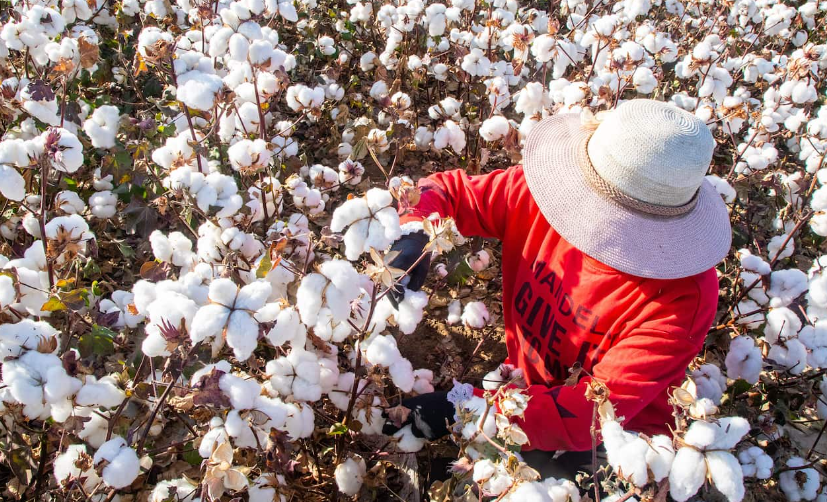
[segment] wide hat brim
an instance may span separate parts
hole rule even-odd
[[[714,267],[729,253],[732,235],[727,207],[711,183],[704,180],[697,195],[698,199],[693,209],[680,216],[654,216],[625,206],[596,190],[586,179],[580,166],[586,156],[584,145],[592,130],[584,127],[578,114],[554,115],[538,123],[529,134],[523,153],[523,168],[528,187],[540,210],[552,228],[573,246],[598,261],[622,272],[645,278],[672,279],[693,276]]]

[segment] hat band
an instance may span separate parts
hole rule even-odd
[[[588,143],[591,138],[591,134],[585,138],[579,151],[580,162],[578,163],[587,182],[600,194],[626,207],[649,215],[667,217],[674,217],[684,215],[691,211],[697,205],[700,187],[688,202],[680,206],[667,206],[649,203],[630,196],[620,190],[600,175],[595,169],[588,154]]]

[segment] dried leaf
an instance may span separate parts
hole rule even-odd
[[[82,68],[87,69],[91,68],[96,65],[99,58],[99,45],[88,42],[85,37],[78,38],[80,54],[80,63]]]

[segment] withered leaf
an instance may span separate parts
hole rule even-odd
[[[79,37],[80,63],[82,68],[88,69],[94,66],[97,62],[99,58],[99,45],[88,42],[85,37]]]
[[[51,87],[43,80],[39,79],[31,82],[27,85],[27,90],[32,100],[39,101],[50,101],[55,99],[55,95]]]
[[[165,262],[147,261],[140,267],[140,275],[143,279],[154,282],[163,281],[161,280],[167,279],[170,269],[169,264]]]
[[[196,385],[196,391],[193,396],[193,404],[201,406],[212,405],[218,407],[231,407],[230,399],[223,393],[219,386],[220,379],[224,372],[213,368],[208,374],[202,376],[200,380]]]

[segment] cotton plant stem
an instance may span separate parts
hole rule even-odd
[[[790,241],[801,228],[813,215],[813,211],[808,211],[796,224],[790,232],[769,264],[772,269],[780,258],[781,253],[785,250]],[[743,289],[741,291],[734,301],[732,306],[729,311],[730,315],[739,303],[748,295],[750,291],[762,281],[762,277],[759,277],[749,285]]]

